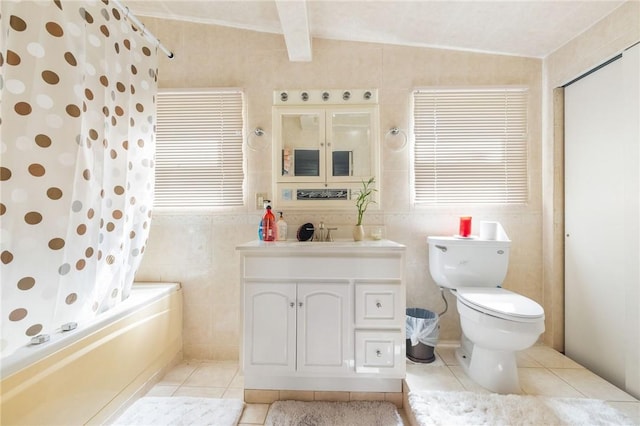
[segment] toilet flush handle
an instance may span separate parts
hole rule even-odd
[[[439,245],[435,245],[435,247],[443,252],[443,253],[447,251],[447,247],[445,246]]]

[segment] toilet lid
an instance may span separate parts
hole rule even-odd
[[[465,287],[457,289],[457,296],[460,301],[471,308],[497,317],[515,321],[530,322],[536,321],[544,317],[544,310],[538,303],[526,297],[502,288],[486,288]]]

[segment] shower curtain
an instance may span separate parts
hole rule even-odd
[[[144,251],[150,225],[154,183],[154,141],[157,49],[129,24],[116,5],[106,0],[63,1],[59,0],[22,1],[2,0],[0,4],[0,96],[1,202],[0,206],[2,335],[0,345],[3,357],[29,342],[34,335],[57,333],[66,322],[82,322],[112,307],[127,297]]]

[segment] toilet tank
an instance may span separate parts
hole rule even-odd
[[[501,285],[507,273],[509,257],[510,241],[504,233],[504,238],[497,240],[482,240],[478,238],[463,239],[454,237],[428,237],[429,267],[431,276],[438,286],[453,289],[460,287],[495,287]]]

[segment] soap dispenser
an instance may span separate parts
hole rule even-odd
[[[287,227],[288,227],[287,223],[283,218],[283,212],[281,211],[277,213],[279,213],[279,218],[277,222],[277,240],[280,241],[285,241],[287,238]]]

